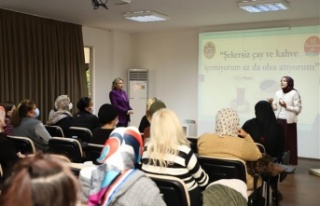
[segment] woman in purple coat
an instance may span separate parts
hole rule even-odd
[[[110,101],[111,103],[115,108],[117,112],[119,121],[117,125],[117,127],[126,127],[128,126],[128,122],[130,122],[130,114],[133,114],[133,111],[129,103],[129,99],[126,92],[123,89],[124,83],[123,79],[119,78],[117,78],[113,81],[112,85],[112,89],[109,94]]]

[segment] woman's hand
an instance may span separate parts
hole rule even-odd
[[[241,128],[238,130],[238,136],[242,138],[243,138],[249,134],[247,132]]]

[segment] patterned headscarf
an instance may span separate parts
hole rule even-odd
[[[225,108],[218,111],[218,112],[216,116],[216,133],[220,136],[222,137],[229,136],[237,137],[238,135],[238,131],[240,127],[240,120],[238,115],[235,109],[231,108]]]
[[[91,180],[92,189],[90,192],[89,200],[88,202],[89,206],[98,205],[103,205],[101,206],[109,205],[113,199],[112,199],[119,189],[124,182],[136,171],[135,165],[140,162],[143,150],[143,143],[141,135],[139,131],[136,127],[119,127],[114,130],[106,142],[100,156],[97,161],[101,163],[92,173]]]

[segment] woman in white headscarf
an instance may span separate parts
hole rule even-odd
[[[52,112],[50,112],[49,118],[47,122],[48,125],[53,125],[60,126],[63,130],[64,134],[68,137],[68,134],[69,128],[72,124],[73,122],[73,118],[71,113],[70,112],[73,106],[68,96],[66,95],[61,95],[56,99],[55,103],[55,107],[56,111]]]

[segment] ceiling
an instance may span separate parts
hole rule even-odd
[[[38,16],[79,24],[90,27],[123,31],[132,33],[137,32],[143,32],[192,28],[249,23],[258,23],[277,21],[290,21],[302,19],[320,19],[320,0],[287,0],[290,5],[290,9],[286,11],[255,14],[251,14],[237,7],[238,0],[131,0],[131,4],[116,5],[114,0],[108,0],[107,5],[109,9],[107,10],[101,7],[94,11],[91,0],[0,0],[0,8],[4,8]],[[170,19],[166,22],[146,23],[133,22],[123,18],[122,13],[129,11],[137,11],[140,10],[151,10],[168,15]]]

